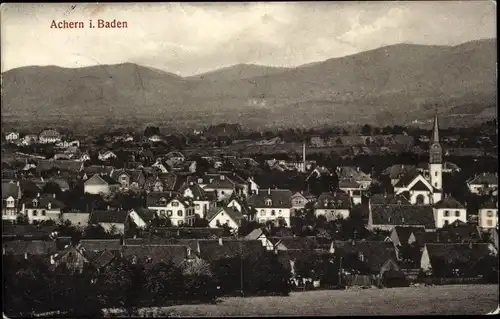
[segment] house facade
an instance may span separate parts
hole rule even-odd
[[[6,141],[11,142],[17,141],[20,137],[19,133],[17,132],[11,132],[7,134],[6,133],[5,139]]]
[[[195,213],[202,218],[206,217],[209,210],[215,207],[216,202],[213,197],[211,193],[206,193],[198,184],[193,184],[186,187],[182,191],[184,197],[192,199],[195,209]]]
[[[55,198],[55,195],[49,195],[41,196],[39,195],[35,198],[29,198],[22,201],[21,212],[26,215],[30,223],[51,220],[55,222],[59,221],[61,218],[61,209],[64,208],[64,204]]]
[[[114,152],[107,150],[103,152],[99,152],[98,157],[99,160],[105,162],[103,161],[107,161],[111,159],[117,158],[117,156]]]
[[[54,130],[48,129],[50,130],[45,130],[40,133],[39,135],[38,142],[42,144],[55,143],[60,142],[61,140],[61,134]]]
[[[172,196],[175,194],[164,192],[166,193],[150,193],[147,197],[147,205],[149,210],[155,210],[159,217],[165,217],[169,218],[174,226],[180,226],[184,225],[191,226],[194,224],[195,216],[195,206],[193,200],[190,198],[185,198],[179,195],[177,196]]]
[[[21,196],[22,196],[20,184],[19,182],[10,181],[8,182],[2,182],[2,220],[15,220],[17,217],[19,212],[20,206],[19,207]]]
[[[487,173],[483,173],[476,176],[469,180],[467,183],[468,188],[471,193],[480,195],[487,194],[491,191],[498,190],[498,178],[497,174]]]
[[[258,194],[249,197],[247,201],[249,205],[257,211],[257,215],[256,218],[259,223],[265,223],[269,221],[279,224],[281,220],[284,221],[287,227],[290,227],[290,221],[292,205],[291,198],[293,194],[290,190],[278,189],[271,190],[270,188],[266,190],[259,190]]]
[[[91,194],[109,194],[118,191],[120,187],[119,183],[108,176],[104,175],[95,174],[84,182],[84,192]]]
[[[330,193],[324,193],[319,196],[317,201],[314,205],[314,213],[316,217],[324,216],[328,221],[338,219],[348,219],[352,205],[351,200],[348,195],[344,194]]]
[[[458,220],[464,223],[467,223],[467,210],[464,206],[451,196],[446,196],[445,198],[435,204],[433,209],[436,228],[441,228],[450,224]]]
[[[498,228],[498,205],[497,200],[491,199],[481,205],[478,211],[478,226],[484,229]]]
[[[243,217],[242,213],[233,207],[222,207],[215,211],[215,212],[212,216],[208,216],[209,227],[214,228],[220,227],[225,224],[226,225],[233,229],[238,229],[241,225],[241,221]]]
[[[142,170],[133,170],[122,169],[118,170],[114,170],[111,177],[119,183],[122,189],[129,190],[127,189],[135,190],[139,190],[143,188],[146,180],[146,178]]]

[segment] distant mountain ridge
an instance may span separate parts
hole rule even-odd
[[[105,121],[133,121],[138,124],[146,122],[190,126],[204,126],[226,122],[256,128],[278,126],[288,127],[351,123],[382,125],[404,124],[430,118],[437,108],[440,114],[461,125],[460,120],[475,121],[495,115],[497,82],[496,77],[496,39],[487,39],[469,42],[456,46],[434,46],[407,44],[397,44],[339,58],[335,58],[291,68],[268,67],[259,65],[240,64],[185,78],[171,73],[130,63],[79,68],[64,68],[53,66],[32,66],[13,69],[2,73],[2,121],[21,120],[79,122],[99,123]]]

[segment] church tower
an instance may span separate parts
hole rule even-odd
[[[438,118],[437,113],[435,114],[432,136],[430,144],[429,153],[429,172],[430,176],[429,180],[432,186],[435,190],[433,195],[433,199],[434,203],[441,200],[442,188],[442,179],[443,161],[442,148],[439,141],[439,129]]]

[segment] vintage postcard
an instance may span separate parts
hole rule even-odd
[[[498,154],[496,1],[418,1],[123,3],[1,3],[1,126],[3,317],[136,317],[329,316],[498,314]]]

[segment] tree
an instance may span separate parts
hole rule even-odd
[[[55,194],[58,198],[61,193],[62,192],[60,187],[57,183],[51,182],[49,182],[45,184],[42,189],[42,193],[47,194]]]
[[[150,306],[156,306],[166,301],[179,299],[179,294],[182,290],[183,283],[183,279],[181,270],[171,263],[167,264],[162,262],[154,265],[150,270],[146,272],[145,281],[145,287],[148,294],[147,300],[149,300]]]
[[[361,128],[361,134],[364,135],[371,135],[372,133],[372,127],[370,125],[366,124]]]
[[[21,213],[17,215],[16,220],[16,224],[23,225],[27,225],[29,224],[29,220],[26,214]]]
[[[84,229],[83,234],[83,238],[92,239],[104,239],[108,237],[108,235],[104,228],[100,225],[94,225],[90,224]]]
[[[208,227],[208,221],[206,219],[202,218],[201,218],[199,214],[195,214],[195,219],[193,225],[193,227],[199,227],[201,228]]]

